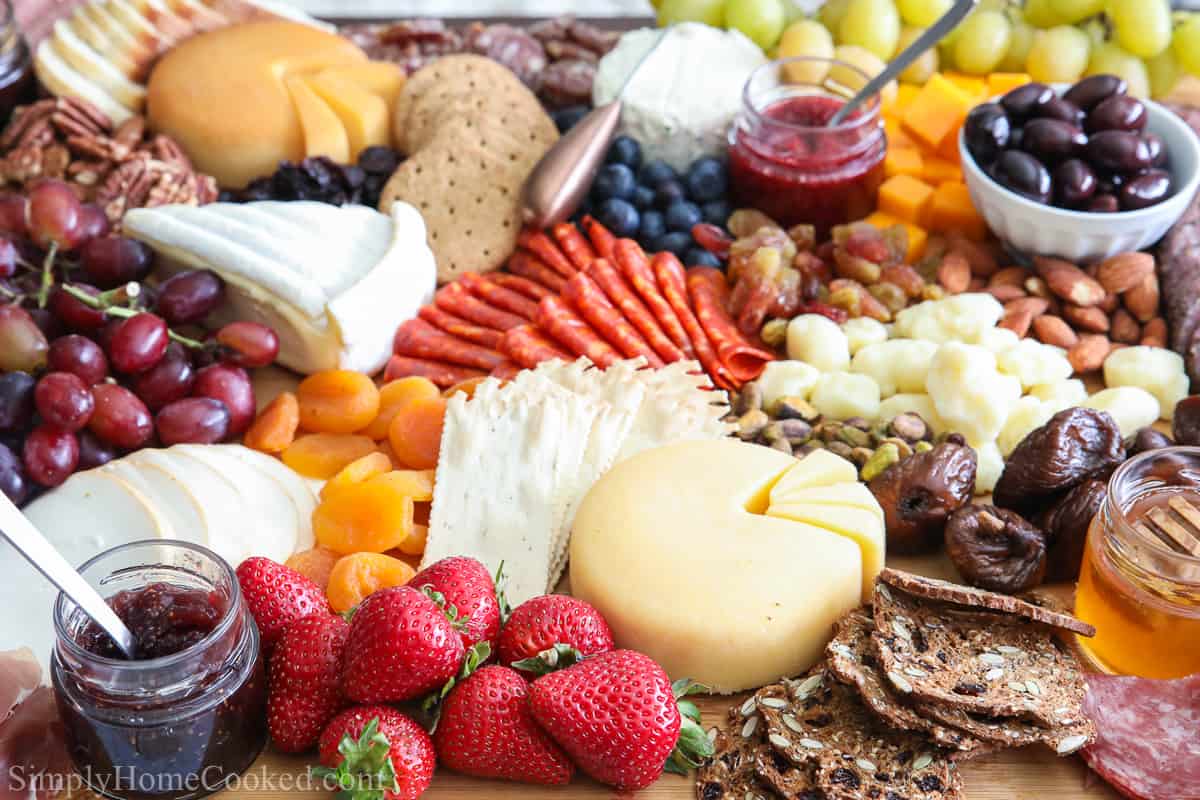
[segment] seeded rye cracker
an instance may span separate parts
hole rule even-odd
[[[781,797],[791,800],[825,800],[826,796],[817,786],[812,766],[798,767],[772,748],[768,747],[755,752],[755,771],[760,781]]]
[[[997,747],[1021,747],[1037,743],[1045,744],[1061,756],[1069,755],[1081,749],[1095,739],[1095,725],[1081,712],[1079,717],[1056,727],[1045,728],[1010,717],[986,717],[969,713],[963,710],[933,703],[917,702],[913,706],[919,713],[945,725],[955,727]],[[991,751],[985,745],[985,751]]]
[[[727,730],[713,729],[709,735],[713,737],[714,753],[710,760],[697,770],[696,792],[698,800],[748,800],[752,797],[765,797],[773,794],[762,785],[756,774],[756,761],[758,753],[771,750],[765,739],[765,726],[757,711],[752,697],[741,706],[729,709]]]
[[[872,635],[882,672],[900,694],[988,716],[1020,717],[1050,728],[1071,724],[1080,719],[1085,686],[1075,659],[1059,647],[1050,627],[1019,617],[920,599],[880,582],[876,586],[873,605],[876,630]]]
[[[955,768],[947,756],[950,752],[937,747],[925,736],[895,729],[881,722],[865,707],[854,690],[837,682],[822,663],[798,680],[761,690],[754,698],[767,727],[767,742],[796,766],[815,766],[816,784],[828,800],[863,800],[886,797],[896,800],[957,800],[960,796]]]

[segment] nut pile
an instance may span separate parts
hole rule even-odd
[[[219,195],[214,178],[196,171],[178,144],[168,136],[148,134],[144,117],[134,116],[115,128],[108,116],[84,100],[64,97],[44,100],[18,108],[0,136],[0,187],[21,192],[41,179],[64,179],[85,202],[93,202],[101,207],[112,224],[117,225],[128,209],[173,204],[200,205],[215,201]]]

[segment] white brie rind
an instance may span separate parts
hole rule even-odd
[[[424,221],[417,210],[406,203],[394,203],[389,217],[365,206],[337,206],[313,202],[260,202],[245,204],[218,203],[200,207],[177,205],[131,210],[124,219],[124,232],[154,248],[167,272],[183,269],[212,269],[227,283],[226,301],[208,322],[215,327],[234,320],[253,320],[273,327],[281,339],[279,363],[302,373],[338,368],[373,373],[382,368],[391,354],[394,331],[432,299],[436,284],[436,263],[427,242]]]

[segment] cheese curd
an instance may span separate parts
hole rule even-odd
[[[1116,350],[1107,357],[1103,366],[1105,382],[1108,387],[1138,387],[1146,390],[1158,400],[1162,419],[1172,420],[1176,404],[1188,394],[1189,380],[1186,374],[1182,357],[1173,351],[1162,348],[1143,346],[1135,346]]]
[[[997,327],[982,332],[977,343],[981,346],[997,354],[1003,353],[1017,346],[1021,340],[1013,330]]]
[[[1008,419],[997,437],[996,443],[1004,457],[1009,456],[1019,443],[1032,431],[1046,423],[1056,413],[1049,404],[1032,396],[1026,396],[1018,399],[1009,415]]]
[[[975,494],[987,494],[993,491],[1004,469],[1004,458],[998,446],[994,441],[981,444],[971,444],[977,455],[977,466]]]
[[[888,327],[878,321],[868,317],[856,317],[848,320],[842,324],[841,328],[847,339],[851,356],[856,355],[859,350],[868,345],[887,341],[890,335]]]
[[[1088,397],[1088,392],[1083,381],[1079,379],[1070,379],[1034,385],[1029,388],[1028,394],[1044,402],[1052,409],[1052,413],[1056,413],[1065,409],[1082,405]]]
[[[991,294],[979,293],[966,293],[935,301],[927,301],[897,312],[893,335],[898,338],[921,339],[940,343],[957,342],[973,344],[981,342],[996,325],[1003,315],[1003,307]]]
[[[833,372],[822,375],[810,398],[812,405],[822,414],[834,419],[842,420],[854,417],[863,417],[870,420],[879,417],[880,397],[879,386],[870,376],[846,372]]]
[[[757,382],[763,394],[764,407],[770,409],[783,397],[797,397],[808,399],[821,376],[820,370],[809,364],[800,361],[786,360],[769,362]]]
[[[805,314],[792,319],[787,328],[786,347],[789,358],[807,363],[824,372],[845,371],[850,363],[850,348],[848,338],[839,325],[825,316],[814,314]]]
[[[1139,429],[1149,426],[1159,419],[1161,411],[1157,398],[1145,389],[1133,386],[1122,386],[1105,389],[1089,397],[1084,405],[1110,414],[1117,424],[1123,437],[1133,436]]]
[[[1043,344],[1033,339],[1022,339],[1014,346],[997,353],[997,364],[1000,371],[1019,379],[1024,390],[1036,385],[1069,379],[1073,373],[1073,369],[1066,356],[1066,351],[1061,348]]]
[[[953,342],[942,346],[934,357],[926,382],[927,393],[932,397],[938,413],[949,429],[961,433],[972,443],[993,442],[1005,424],[1017,400],[1022,394],[1019,379],[998,372],[995,354],[979,346]]]
[[[928,371],[938,347],[934,342],[909,339],[893,339],[889,341],[866,345],[854,355],[850,368],[852,372],[868,375],[878,384],[881,397],[889,397],[899,392],[918,393],[924,391]]]

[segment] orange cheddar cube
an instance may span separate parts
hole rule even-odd
[[[959,72],[949,71],[942,73],[945,78],[977,101],[981,101],[987,98],[988,87],[986,79],[982,77],[974,76]]]
[[[1031,82],[1031,76],[1025,73],[1014,73],[996,72],[988,75],[987,80],[988,97],[996,97],[1007,93],[1007,92]]]
[[[923,170],[920,178],[934,187],[946,181],[962,181],[963,176],[960,165],[938,156],[925,156],[923,164]]]
[[[902,123],[898,118],[891,117],[884,120],[884,128],[889,148],[898,148],[917,149],[925,146],[916,139],[904,130]]]
[[[879,210],[911,224],[920,225],[924,223],[926,213],[934,193],[934,188],[914,177],[907,175],[897,175],[886,180],[881,186],[878,193],[878,206]]]
[[[939,233],[960,232],[972,240],[981,241],[987,237],[988,229],[986,221],[974,206],[965,183],[958,181],[948,181],[939,185],[935,190],[928,209],[928,220],[930,229]]]
[[[919,178],[923,171],[923,158],[920,152],[916,149],[904,147],[895,148],[889,147],[884,161],[885,175],[889,178],[899,175],[908,175]]]
[[[933,149],[937,149],[947,137],[957,130],[976,101],[975,97],[941,75],[934,74],[913,100],[903,111],[902,121],[905,129]]]
[[[924,255],[927,243],[928,233],[924,228],[906,222],[891,214],[884,211],[876,211],[863,220],[880,229],[884,229],[899,225],[905,228],[907,235],[907,242],[906,263],[914,263]]]
[[[897,117],[916,97],[921,92],[921,87],[913,84],[899,83],[895,94],[889,102],[881,108],[881,115],[885,117]]]

